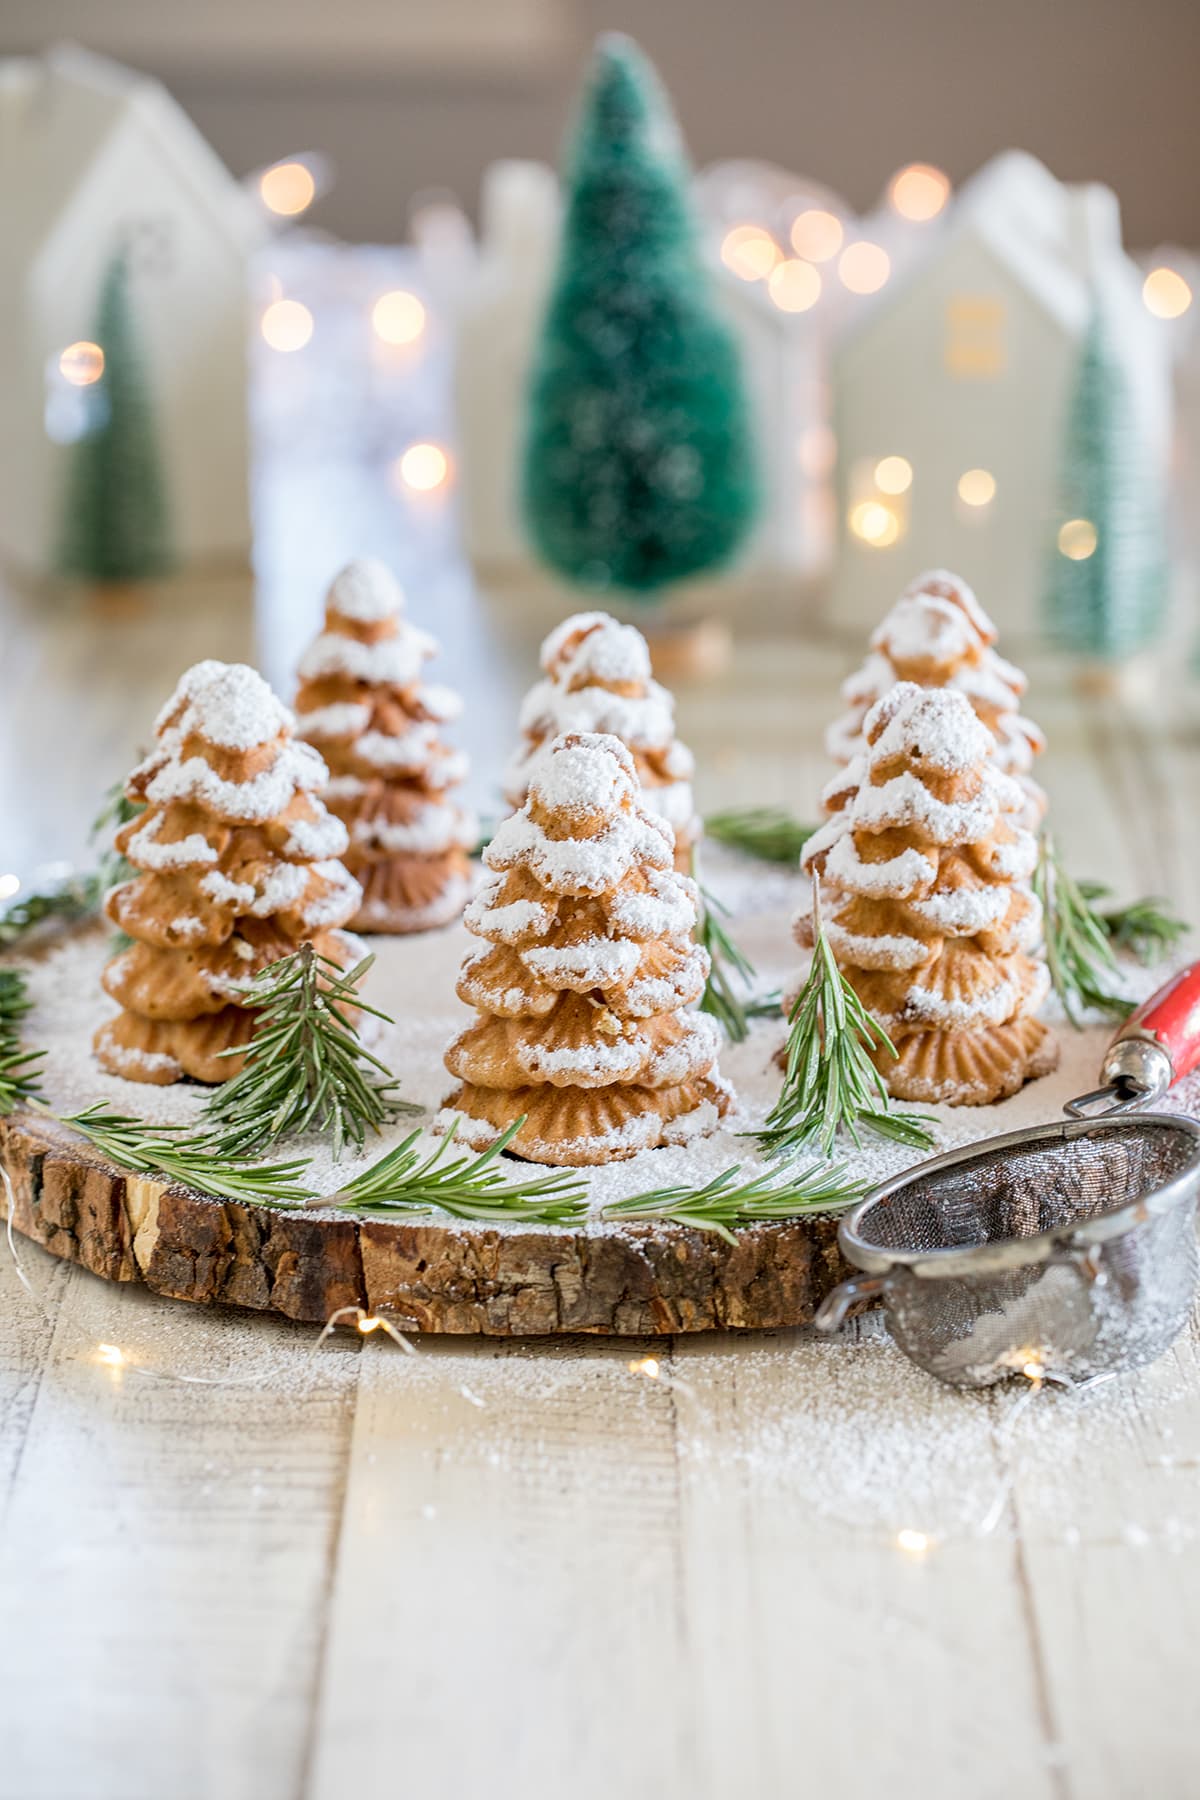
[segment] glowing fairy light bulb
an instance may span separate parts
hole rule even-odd
[[[809,310],[821,296],[822,284],[820,274],[809,262],[789,257],[776,264],[768,279],[768,292],[772,301],[782,312],[796,313]]]
[[[874,482],[879,491],[891,496],[903,495],[911,487],[913,479],[913,469],[911,464],[906,458],[896,455],[890,455],[881,459],[876,465],[874,471]]]
[[[888,279],[891,266],[887,252],[880,246],[865,240],[861,240],[846,247],[838,260],[838,274],[843,284],[850,292],[860,295],[869,295],[881,289]]]
[[[766,279],[781,259],[781,253],[772,235],[761,227],[750,225],[735,226],[725,235],[721,247],[721,258],[726,267],[743,280],[750,282]]]
[[[393,290],[380,296],[372,310],[372,323],[375,333],[383,342],[394,345],[405,345],[413,342],[421,336],[426,324],[426,310],[420,299],[413,293],[403,290]]]
[[[896,1542],[899,1549],[907,1555],[914,1558],[921,1558],[931,1549],[933,1540],[925,1532],[911,1528],[903,1528],[897,1533]]]
[[[857,503],[849,513],[848,522],[851,532],[865,543],[878,548],[887,547],[896,542],[899,535],[899,522],[891,509],[876,501],[869,500]]]
[[[315,180],[309,168],[302,162],[290,160],[275,164],[263,172],[259,179],[259,194],[267,209],[278,216],[293,217],[305,211],[314,199],[316,190]]]
[[[76,387],[91,386],[102,378],[105,366],[104,350],[98,344],[82,339],[72,344],[62,351],[58,360],[59,371],[65,381]]]
[[[397,478],[403,486],[416,491],[432,491],[446,484],[450,471],[449,460],[444,450],[435,444],[422,442],[410,446],[400,457],[395,466]]]
[[[957,484],[957,494],[964,504],[976,508],[987,506],[994,499],[997,488],[996,480],[990,471],[982,468],[975,468],[965,471],[960,477]]]
[[[911,222],[926,222],[937,216],[945,206],[952,186],[944,172],[930,165],[917,163],[900,170],[893,178],[888,192],[892,207],[901,216]]]
[[[104,1366],[116,1369],[124,1366],[126,1360],[124,1352],[117,1346],[107,1343],[99,1343],[96,1348],[95,1357],[96,1362]]]
[[[821,263],[831,260],[842,247],[844,240],[844,228],[840,219],[834,214],[823,209],[811,208],[800,213],[793,222],[790,231],[790,241],[797,255],[810,262]]]
[[[1061,527],[1057,535],[1057,546],[1063,556],[1074,561],[1088,560],[1094,553],[1098,544],[1098,534],[1095,525],[1089,520],[1082,518],[1067,520]]]
[[[1189,309],[1193,299],[1192,289],[1183,276],[1170,267],[1160,266],[1150,271],[1145,278],[1142,291],[1145,306],[1156,317],[1169,320],[1179,317]]]
[[[313,336],[314,323],[311,311],[301,302],[290,299],[277,299],[267,306],[262,315],[261,324],[262,335],[268,346],[277,351],[287,353],[298,351],[307,345]]]
[[[660,1374],[660,1364],[656,1358],[648,1356],[644,1358],[632,1361],[628,1365],[631,1372],[645,1375],[651,1379],[657,1379]]]

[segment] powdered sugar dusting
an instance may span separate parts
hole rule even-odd
[[[540,658],[542,668],[565,687],[580,687],[595,684],[641,684],[649,682],[651,675],[650,655],[645,638],[634,626],[620,623],[608,614],[598,611],[572,615],[546,637],[542,646]]]
[[[870,748],[867,762],[871,768],[892,757],[912,758],[949,775],[969,770],[992,754],[993,740],[964,697],[953,690],[925,690],[913,683],[901,682],[871,709],[863,726]]]
[[[193,732],[212,745],[227,749],[250,750],[294,729],[294,720],[258,672],[243,664],[225,664],[209,659],[188,669],[156,722],[156,733],[163,737],[171,726],[181,737]]]
[[[376,623],[399,614],[403,607],[403,592],[391,571],[377,558],[357,558],[345,566],[334,579],[327,593],[327,606],[345,619],[364,624]]]

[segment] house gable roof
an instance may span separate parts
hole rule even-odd
[[[51,236],[69,211],[92,166],[119,134],[132,129],[145,138],[148,152],[168,163],[181,186],[239,252],[249,252],[264,232],[256,207],[184,112],[158,82],[75,46],[56,46],[43,57],[10,59],[0,64],[0,212],[5,220],[6,243],[13,265],[23,266]]]
[[[1089,317],[1093,284],[1103,285],[1130,263],[1121,247],[1119,213],[1115,195],[1101,186],[1070,187],[1059,182],[1036,158],[1020,152],[1007,152],[994,159],[963,185],[954,203],[953,214],[922,255],[885,285],[866,307],[855,310],[844,331],[839,356],[869,335],[903,293],[914,289],[967,238],[974,238],[994,261],[1008,271],[1033,302],[1067,333],[1080,335]]]

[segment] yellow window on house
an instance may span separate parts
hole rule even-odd
[[[1002,375],[1005,365],[1005,324],[1006,308],[1003,300],[991,296],[963,294],[952,297],[946,304],[945,358],[947,370],[957,379],[994,379]]]

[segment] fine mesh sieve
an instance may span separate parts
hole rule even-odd
[[[1074,1116],[1062,1123],[1012,1133],[938,1157],[878,1187],[843,1222],[838,1237],[846,1258],[865,1272],[831,1293],[816,1317],[819,1329],[834,1331],[857,1302],[880,1297],[893,1338],[912,1360],[946,1382],[981,1387],[1014,1374],[1035,1372],[1076,1382],[1144,1364],[1163,1352],[1182,1328],[1192,1304],[1198,1268],[1194,1215],[1200,1184],[1200,1125],[1185,1116],[1135,1112],[1200,1061],[1200,967],[1197,963],[1134,1015],[1111,1046],[1104,1064],[1105,1087],[1066,1108]],[[1087,1113],[1095,1102],[1109,1105],[1103,1117]]]

